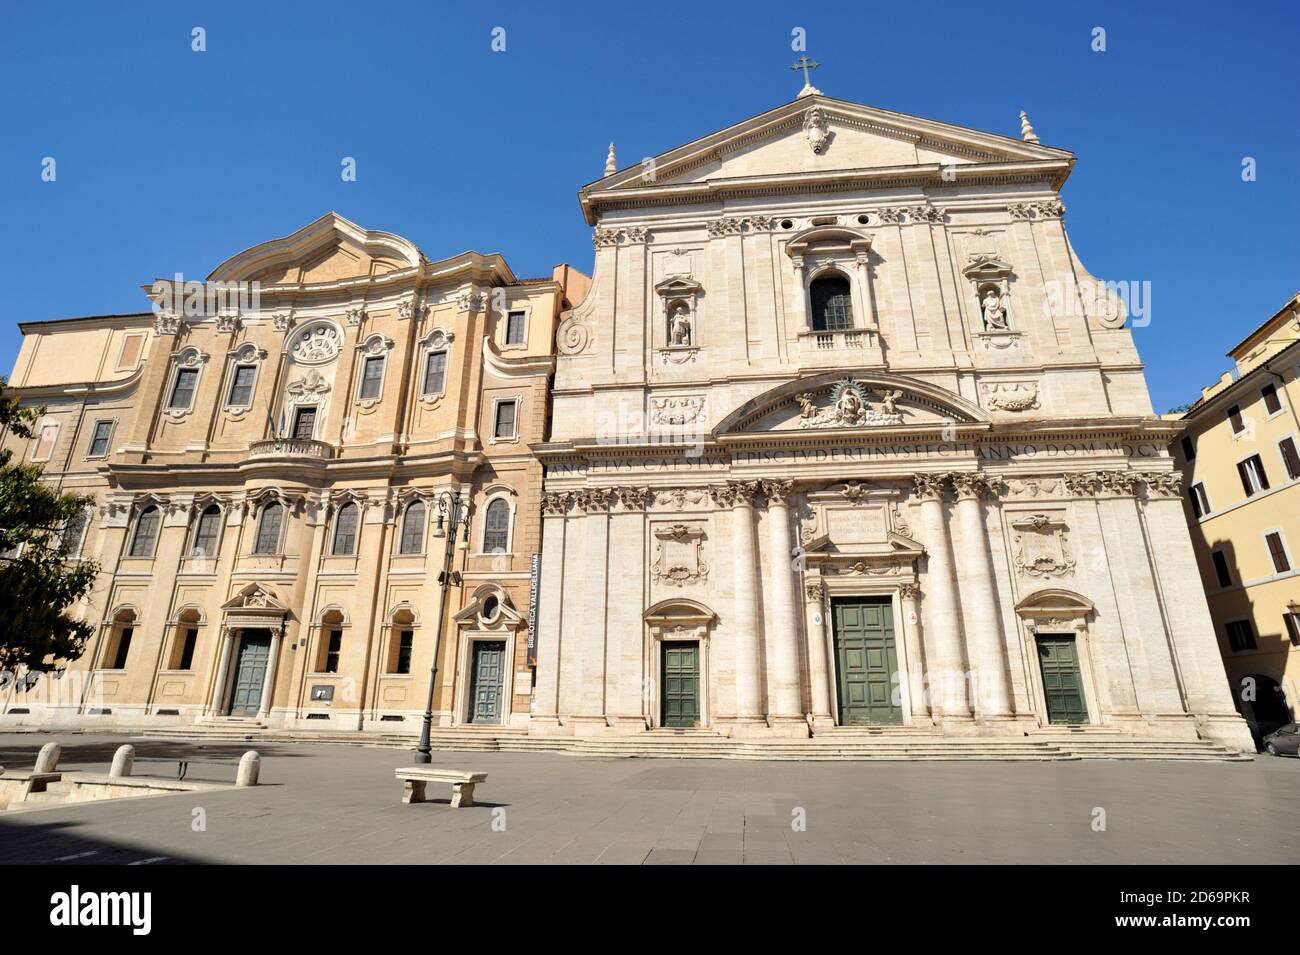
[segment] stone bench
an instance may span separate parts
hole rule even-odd
[[[424,802],[426,786],[429,782],[442,783],[450,783],[452,787],[451,808],[474,806],[473,797],[475,785],[486,780],[488,774],[436,769],[420,766],[395,769],[395,777],[405,783],[402,803],[407,804]]]

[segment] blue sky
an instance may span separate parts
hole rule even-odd
[[[234,251],[291,232],[332,208],[368,228],[405,234],[434,259],[469,248],[503,252],[520,276],[544,275],[560,260],[590,272],[593,250],[574,193],[600,173],[610,139],[624,165],[771,108],[798,92],[790,31],[805,28],[817,85],[829,95],[1004,134],[1018,134],[1017,111],[1027,110],[1044,143],[1074,150],[1080,161],[1063,193],[1071,239],[1088,269],[1102,279],[1152,282],[1151,325],[1134,331],[1159,412],[1193,398],[1228,365],[1222,354],[1300,288],[1299,79],[1294,67],[1300,4],[1118,3],[883,4],[693,3],[438,4],[388,1],[380,4],[258,2],[9,5],[0,16],[0,277],[7,292],[0,310],[0,370],[11,369],[19,342],[17,321],[141,310],[147,304],[139,287],[159,275],[203,276]],[[342,182],[339,163],[345,155],[357,159],[357,182]],[[191,30],[206,29],[207,53],[191,51]],[[57,160],[57,181],[41,181],[42,159]],[[1242,182],[1242,159],[1256,159],[1257,181]],[[1106,52],[1091,50],[1093,27],[1106,29]],[[493,27],[505,28],[506,51],[491,51]]]

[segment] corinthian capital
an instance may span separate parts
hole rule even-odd
[[[958,472],[950,476],[958,500],[979,499],[992,491],[993,487],[992,483],[982,475],[970,472]]]
[[[916,496],[922,500],[942,500],[946,475],[938,474],[914,474],[914,488]]]
[[[783,505],[787,503],[793,487],[793,480],[780,481],[769,480],[761,482],[763,494],[767,498],[769,505]]]

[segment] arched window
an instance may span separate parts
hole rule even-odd
[[[271,501],[262,508],[259,521],[254,550],[254,554],[274,554],[279,552],[281,532],[283,520],[283,505],[277,501]]]
[[[213,503],[204,509],[197,520],[191,550],[191,557],[211,557],[216,555],[218,549],[221,523],[221,509]]]
[[[130,609],[121,609],[114,615],[112,628],[106,644],[101,666],[110,669],[122,670],[126,668],[133,634],[136,624],[136,613]]]
[[[319,642],[317,648],[315,672],[322,673],[338,673],[342,648],[344,617],[339,611],[330,611],[322,616]]]
[[[810,286],[810,294],[813,320],[812,327],[814,331],[831,331],[849,329],[853,327],[853,321],[850,284],[846,278],[837,274],[831,274],[814,280]]]
[[[504,498],[496,498],[487,505],[484,524],[483,551],[487,553],[506,553],[509,545],[510,515],[510,505]]]
[[[419,554],[423,552],[426,526],[426,506],[423,501],[417,500],[409,504],[405,512],[399,544],[399,554]]]
[[[90,508],[81,508],[66,521],[60,532],[59,556],[68,559],[79,557],[82,551],[87,530],[89,525],[91,514]]]
[[[168,669],[185,671],[192,670],[200,623],[200,615],[196,609],[187,609],[178,614],[168,665]]]
[[[157,506],[151,505],[140,512],[137,518],[136,526],[129,553],[130,557],[152,557],[156,546],[160,525],[161,515]]]
[[[387,672],[391,674],[409,674],[411,670],[411,660],[413,651],[414,617],[410,610],[402,609],[392,615],[390,642],[388,656]]]
[[[336,516],[332,550],[332,554],[340,556],[349,556],[355,554],[356,549],[359,509],[356,503],[350,501],[343,504],[339,509]]]

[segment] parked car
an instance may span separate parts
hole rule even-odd
[[[1271,755],[1300,755],[1300,724],[1294,723],[1289,723],[1266,735],[1263,740],[1265,751]]]

